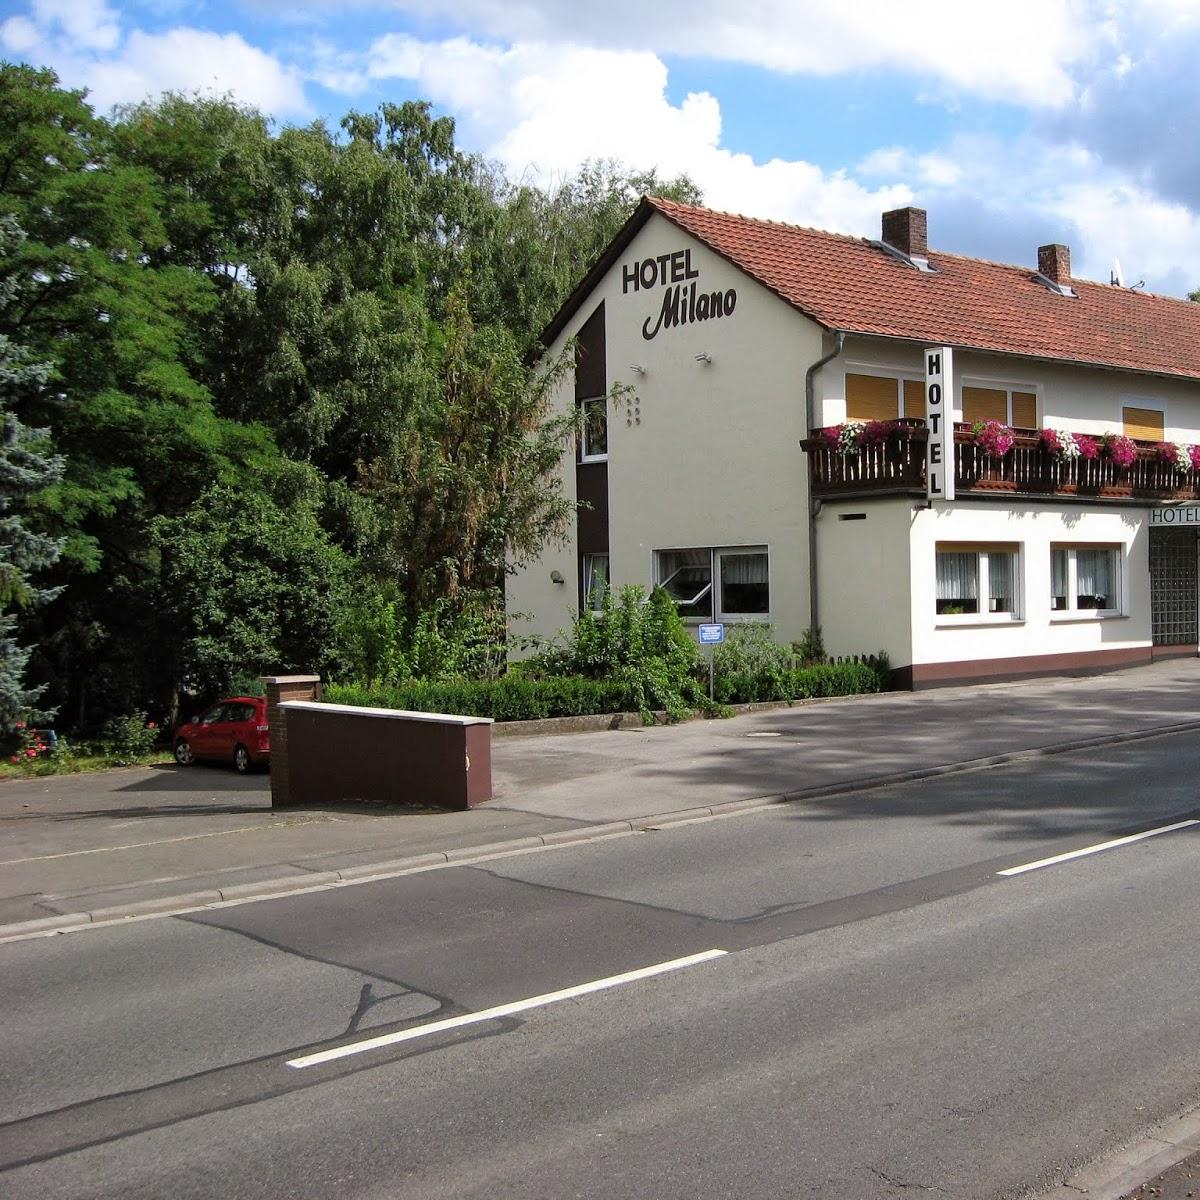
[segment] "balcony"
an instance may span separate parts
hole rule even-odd
[[[1108,458],[1061,460],[1046,451],[1036,430],[1014,429],[1015,442],[1008,454],[998,460],[974,443],[969,425],[957,424],[954,435],[955,496],[986,496],[1005,495],[1071,498],[1093,502],[1167,502],[1200,500],[1200,471],[1181,472],[1158,457],[1156,442],[1137,441],[1135,461],[1126,469]],[[843,454],[818,436],[801,442],[808,456],[812,493],[817,498],[851,498],[892,495],[924,495],[927,430],[921,420],[899,420],[884,441],[861,447],[857,453]]]

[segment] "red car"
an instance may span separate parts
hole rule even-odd
[[[265,699],[245,696],[224,699],[191,721],[177,727],[173,741],[175,762],[187,766],[199,759],[205,759],[231,762],[239,773],[248,773],[253,767],[269,763],[269,738]]]

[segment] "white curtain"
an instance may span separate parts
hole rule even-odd
[[[1068,552],[1063,549],[1052,549],[1052,605],[1055,610],[1062,610],[1068,608]]]
[[[1077,549],[1076,554],[1077,582],[1077,592],[1079,596],[1098,597],[1104,601],[1099,607],[1108,608],[1116,607],[1113,601],[1114,586],[1113,552],[1105,549]]]
[[[978,596],[978,554],[970,552],[938,552],[936,556],[936,599],[944,601],[976,600]]]
[[[721,555],[721,579],[724,584],[764,584],[768,582],[768,563],[766,554],[758,553],[735,554],[725,553]]]
[[[1012,613],[1015,609],[1016,577],[1016,554],[1011,552],[988,552],[989,612]]]

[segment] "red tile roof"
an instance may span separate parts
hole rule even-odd
[[[937,273],[924,274],[867,240],[711,210],[648,196],[605,256],[564,307],[564,317],[655,210],[828,329],[1191,378],[1200,378],[1200,304],[1081,280],[1070,281],[1077,298],[1058,296],[1036,280],[1034,269],[930,251],[928,260]]]

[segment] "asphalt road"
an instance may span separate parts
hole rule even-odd
[[[1200,817],[1195,736],[1178,736],[934,780],[317,893],[0,946],[0,1196],[21,1197],[339,1197],[589,1197],[616,1198],[1020,1196],[1060,1181],[1070,1170],[1200,1101],[1200,1002],[1195,941],[1200,898],[1200,823],[1009,877],[996,872],[1119,836]],[[719,949],[728,953],[572,998],[553,998],[560,990]],[[316,1053],[407,1030],[409,1038],[312,1065],[288,1065]],[[551,1001],[438,1030],[422,1026],[549,995]]]

